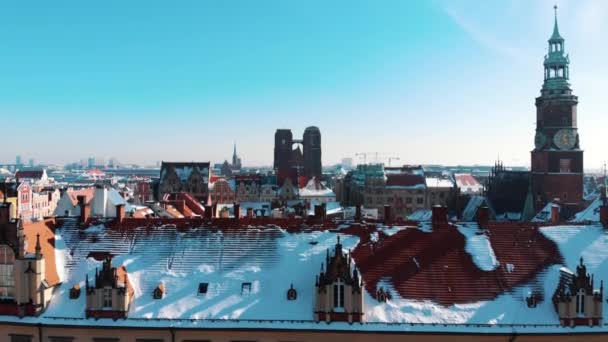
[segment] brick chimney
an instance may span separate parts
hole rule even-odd
[[[386,224],[390,224],[388,223],[392,222],[392,213],[391,206],[389,205],[384,205],[384,223]]]
[[[205,209],[204,214],[204,218],[207,219],[211,219],[212,217],[212,206],[209,205],[205,205],[204,208]]]
[[[600,221],[604,228],[608,228],[608,199],[606,195],[606,189],[603,187],[600,188],[601,196],[601,200],[602,202],[600,208],[600,214],[599,212],[600,217]]]
[[[560,221],[560,209],[559,205],[553,204],[551,206],[551,223],[554,224],[558,224]]]
[[[89,203],[86,202],[86,196],[82,195],[78,195],[77,197],[78,205],[80,208],[80,218],[79,220],[80,224],[85,224],[89,218],[90,216],[90,207]]]
[[[6,224],[10,222],[11,211],[10,209],[11,203],[9,202],[3,202],[5,203],[0,203],[0,224]]]
[[[122,222],[126,215],[126,208],[124,204],[118,204],[116,207],[116,218],[119,223]]]
[[[476,218],[478,225],[482,228],[487,228],[488,222],[489,224],[489,208],[486,206],[480,206],[477,211]]]
[[[446,224],[448,223],[447,214],[447,207],[446,207],[438,205],[432,207],[432,226],[435,227],[442,224]]]
[[[234,203],[233,207],[234,211],[234,218],[238,220],[240,217],[240,204],[238,203]]]
[[[355,220],[357,221],[361,221],[362,217],[362,206],[361,204],[357,204],[355,208]]]

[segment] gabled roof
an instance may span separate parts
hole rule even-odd
[[[94,196],[94,188],[87,188],[89,189],[73,190],[68,190],[67,193],[70,198],[71,201],[74,206],[78,204],[78,196],[85,196],[85,203],[90,203]]]
[[[15,178],[19,181],[22,179],[40,179],[42,178],[44,174],[44,170],[40,169],[42,170],[20,170],[15,173]]]
[[[26,247],[25,252],[29,254],[35,254],[37,236],[38,234],[41,248],[41,252],[45,260],[45,279],[49,287],[52,287],[59,284],[61,280],[58,274],[57,267],[63,268],[64,265],[57,265],[57,262],[61,262],[64,260],[56,260],[55,253],[55,219],[48,219],[46,220],[24,224],[24,232],[26,240]]]

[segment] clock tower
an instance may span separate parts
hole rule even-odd
[[[544,81],[540,96],[536,98],[536,124],[535,147],[531,154],[531,180],[536,209],[543,207],[547,202],[558,201],[563,207],[577,208],[583,202],[583,153],[579,145],[579,136],[577,126],[577,111],[578,97],[573,94],[569,82],[569,58],[564,49],[564,40],[559,33],[557,19],[557,6],[555,6],[555,19],[553,33],[548,42],[548,52],[544,59]]]

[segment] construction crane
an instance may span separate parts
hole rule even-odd
[[[363,157],[363,164],[367,164],[367,156],[370,155],[375,155],[375,162],[378,162],[378,156],[381,154],[378,152],[362,152],[360,153],[356,153],[355,156],[358,157]]]
[[[391,162],[394,160],[400,160],[400,158],[398,157],[389,157],[388,160],[388,166],[391,167]]]

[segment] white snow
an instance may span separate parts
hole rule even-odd
[[[56,260],[65,267],[57,266],[63,282],[55,292],[48,308],[40,317],[25,317],[1,316],[0,320],[7,322],[110,326],[143,326],[152,327],[173,325],[174,321],[152,320],[138,320],[144,318],[175,318],[180,327],[200,328],[327,329],[327,325],[312,322],[313,283],[328,250],[333,250],[338,234],[329,231],[289,234],[279,229],[258,229],[236,235],[200,228],[180,234],[173,229],[165,228],[152,231],[137,230],[124,235],[97,225],[86,230],[83,238],[79,227],[57,229],[56,246]],[[365,318],[368,324],[331,323],[331,330],[390,331],[413,331],[521,333],[571,333],[608,331],[608,327],[589,327],[561,328],[550,298],[558,284],[560,268],[576,269],[582,255],[589,273],[594,273],[597,288],[601,280],[608,281],[608,235],[600,225],[588,226],[561,226],[540,228],[542,233],[557,244],[564,258],[564,265],[554,265],[539,274],[534,282],[520,286],[491,300],[447,306],[440,305],[428,300],[422,301],[403,298],[394,290],[390,279],[382,278],[378,284],[391,293],[392,298],[383,304],[364,291]],[[85,273],[91,281],[100,262],[85,257],[91,250],[108,251],[116,255],[114,265],[125,265],[136,294],[127,319],[115,321],[104,319],[96,320],[84,319],[85,295],[73,300],[68,298],[69,288],[78,283],[83,289]],[[466,249],[480,269],[487,270],[499,264],[487,239],[474,224],[462,224],[457,227],[467,240]],[[535,289],[533,283],[540,284],[545,299],[535,308],[528,308],[524,299]],[[344,250],[355,248],[359,238],[340,234]],[[161,283],[165,285],[167,295],[159,300],[152,299],[152,290]],[[286,291],[292,283],[298,294],[298,300],[291,302],[286,300]],[[197,295],[199,282],[207,282],[209,286],[207,295]],[[243,282],[251,282],[251,292],[242,294]],[[512,264],[504,264],[507,272],[515,270]],[[384,232],[401,227],[381,228]],[[221,320],[195,320],[200,318]],[[253,320],[273,320],[266,322]]]
[[[407,217],[409,220],[418,221],[431,221],[432,217],[432,210],[428,209],[417,209],[411,214]]]
[[[461,224],[463,225],[456,225],[460,233],[465,236],[466,240],[465,250],[470,254],[477,267],[485,271],[491,271],[497,268],[500,264],[496,258],[495,254],[488,237],[482,230],[480,230],[477,224]]]
[[[573,220],[575,222],[582,222],[586,221],[599,222],[600,220],[599,214],[602,203],[602,198],[597,198],[586,208],[580,212],[576,214]]]

